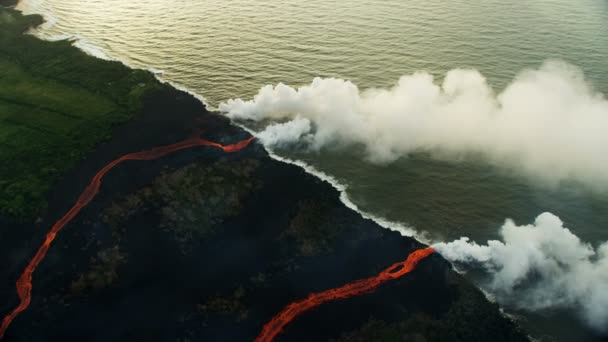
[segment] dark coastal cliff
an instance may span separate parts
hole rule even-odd
[[[128,161],[106,174],[98,197],[62,231],[34,276],[32,305],[12,323],[5,337],[5,341],[253,341],[265,323],[289,303],[308,294],[340,286],[357,279],[371,277],[423,245],[385,229],[341,204],[337,190],[297,167],[272,160],[258,142],[236,154],[225,154],[214,148],[197,147],[172,154],[156,161]],[[473,286],[453,271],[446,261],[436,254],[425,260],[411,274],[382,286],[373,293],[320,306],[298,318],[276,340],[280,341],[525,341],[527,337]],[[45,196],[48,207],[35,223],[5,217],[0,231],[0,314],[6,314],[19,302],[13,284],[53,223],[68,210],[96,172],[113,159],[130,152],[176,142],[195,134],[220,143],[233,143],[249,135],[218,114],[208,112],[193,96],[158,83],[143,93],[131,119],[113,127],[110,134],[52,182]],[[101,61],[88,65],[93,76],[109,62]]]

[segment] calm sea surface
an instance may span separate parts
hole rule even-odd
[[[392,86],[401,75],[423,70],[442,78],[448,70],[460,67],[476,68],[486,76],[496,91],[500,91],[525,67],[538,67],[545,59],[560,58],[580,67],[597,90],[608,95],[608,0],[484,0],[408,0],[307,0],[232,0],[23,0],[19,7],[27,12],[44,14],[48,21],[39,33],[47,39],[78,35],[80,46],[90,52],[117,58],[137,67],[152,68],[162,73],[163,78],[181,84],[202,95],[214,106],[229,98],[250,98],[263,85],[281,82],[295,86],[308,84],[315,76],[349,78],[361,88]],[[448,241],[464,235],[481,242],[498,237],[498,229],[507,217],[521,224],[531,223],[540,212],[549,211],[561,217],[570,229],[583,240],[595,245],[608,239],[608,195],[588,192],[577,187],[550,189],[537,186],[515,174],[506,174],[482,163],[437,161],[418,154],[383,167],[364,162],[357,150],[339,153],[291,154],[334,176],[348,187],[349,196],[365,211],[427,231],[436,239]],[[546,341],[590,340],[593,336],[568,312],[523,313],[511,311],[534,336]]]

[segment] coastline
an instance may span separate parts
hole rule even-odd
[[[295,165],[302,168],[308,173],[332,185],[340,194],[340,198],[344,205],[357,212],[365,219],[370,219],[379,225],[387,229],[398,232],[405,237],[412,237],[428,245],[433,243],[424,231],[419,231],[414,228],[405,225],[399,222],[390,221],[383,218],[361,210],[350,198],[347,191],[348,187],[340,182],[332,176],[322,171],[318,170],[313,166],[299,160],[294,160],[280,156],[267,147],[265,148],[270,157],[278,161]],[[121,59],[110,55],[98,47],[92,47],[90,50],[76,44],[80,38],[73,35],[67,35],[60,40],[66,40],[74,42],[74,46],[91,56],[99,59],[118,62],[131,69],[139,69],[150,73],[160,82],[192,96],[198,100],[202,105],[210,111],[218,115],[222,115],[219,111],[208,103],[203,95],[196,92],[183,85],[162,77],[163,72],[157,70],[150,66],[141,68],[136,67]],[[232,123],[235,125],[255,136],[255,132],[243,125],[236,123]],[[44,14],[34,14],[41,16],[44,20]]]
[[[54,185],[48,198],[50,206],[47,214],[31,227],[22,226],[17,240],[14,236],[10,241],[15,241],[26,236],[42,236],[41,231],[45,230],[54,217],[66,209],[98,168],[119,154],[126,153],[143,148],[177,141],[201,129],[206,138],[223,142],[244,137],[245,131],[231,123],[228,119],[218,114],[207,111],[203,98],[161,79],[158,74],[152,73],[159,81],[170,85],[148,96],[144,101],[149,103],[143,106],[142,114],[113,130],[111,139],[95,147],[94,151],[86,154],[85,158],[75,167],[71,169]],[[289,174],[298,175],[294,182],[306,184],[318,183],[313,177],[321,179],[325,185],[319,185],[323,190],[319,193],[338,193],[323,195],[340,199],[340,203],[353,212],[347,216],[369,228],[377,234],[378,226],[398,231],[400,235],[388,232],[380,233],[384,238],[399,244],[407,243],[410,249],[421,245],[411,238],[401,237],[404,233],[404,229],[360,211],[348,198],[346,188],[328,176],[321,173],[300,162],[284,159],[266,150],[257,142],[248,156],[261,160],[275,160],[272,173],[279,175],[289,168],[288,164],[296,165],[299,171],[289,170]],[[132,192],[148,183],[167,166],[162,163],[154,163],[152,167],[140,168],[118,173],[113,177],[109,188],[102,191],[99,201],[86,210],[84,222],[94,222],[95,211],[100,210],[114,199]],[[206,158],[218,158],[217,154],[206,152],[189,152],[177,157],[170,168],[180,168],[190,164],[202,156]],[[38,238],[29,238],[29,247],[20,246],[1,255],[13,255],[7,259],[12,261],[15,255],[28,254],[27,250],[32,248]],[[439,256],[434,256],[433,261],[435,271],[451,274],[449,264]],[[11,289],[6,289],[6,284],[1,284],[0,294],[4,297]],[[21,264],[18,262],[10,265],[16,267],[10,270],[9,280]],[[506,323],[504,329],[511,330],[517,336],[515,327]],[[27,322],[21,322],[19,331],[28,327]],[[462,276],[452,274],[458,281],[463,282]],[[437,279],[443,279],[443,276],[426,274]],[[382,257],[378,257],[378,264],[382,264]],[[469,288],[473,286],[467,283],[464,287]],[[498,311],[495,303],[494,310]]]

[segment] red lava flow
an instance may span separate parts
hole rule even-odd
[[[254,342],[270,342],[274,340],[276,336],[280,334],[286,325],[299,315],[309,310],[326,302],[348,298],[370,292],[380,285],[391,280],[399,278],[411,272],[417,265],[422,260],[434,252],[432,247],[417,250],[410,254],[405,261],[396,263],[376,276],[370,278],[358,280],[354,282],[338,288],[332,289],[322,292],[310,294],[307,298],[290,304],[286,307],[269,322],[264,327],[261,333]]]
[[[210,146],[219,148],[228,153],[238,152],[249,145],[254,138],[250,138],[231,145],[222,145],[218,143],[202,139],[198,135],[177,143],[165,146],[158,147],[143,151],[127,154],[115,160],[108,164],[97,173],[78,199],[72,208],[59,220],[52,226],[51,230],[47,233],[45,241],[31,260],[15,284],[20,301],[18,306],[9,314],[5,316],[0,327],[0,340],[2,339],[7,329],[15,317],[25,310],[29,305],[31,301],[32,283],[32,275],[46,255],[57,234],[79,213],[82,208],[89,204],[99,191],[102,179],[107,172],[123,161],[132,160],[138,160],[140,161],[157,159],[169,154],[185,149],[198,146]]]

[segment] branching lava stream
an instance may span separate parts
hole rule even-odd
[[[232,153],[237,152],[248,146],[254,138],[250,138],[231,145],[222,145],[218,143],[202,139],[198,135],[174,144],[158,147],[143,151],[127,154],[109,163],[98,172],[80,196],[72,208],[60,219],[55,223],[47,234],[44,242],[27,266],[16,282],[16,287],[20,302],[18,306],[9,314],[5,316],[0,327],[0,340],[2,339],[7,329],[15,317],[25,310],[29,305],[31,301],[32,285],[32,275],[46,255],[57,234],[80,212],[82,208],[89,204],[98,193],[100,188],[102,179],[106,173],[122,162],[129,160],[138,160],[140,161],[157,159],[169,154],[185,149],[198,146],[210,146],[219,148],[228,153]]]

